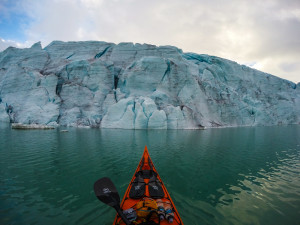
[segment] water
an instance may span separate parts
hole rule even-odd
[[[271,224],[300,225],[300,126],[211,129],[200,131],[150,131],[79,129],[72,128],[66,133],[62,133],[58,130],[30,131],[13,130],[2,124],[0,130],[0,224],[98,224],[105,225],[111,224],[115,215],[114,210],[98,201],[93,192],[93,183],[99,178],[106,176],[110,177],[117,187],[122,197],[142,155],[144,146],[148,145],[149,152],[183,220],[186,225],[201,224]]]

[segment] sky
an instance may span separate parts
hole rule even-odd
[[[52,40],[73,41],[81,41],[94,40],[118,43],[122,42],[145,43],[157,45],[173,45],[187,52],[212,55],[228,59],[297,83],[300,82],[300,0],[185,0],[53,0],[0,0],[0,52],[9,46],[13,46],[22,48],[29,47],[36,42],[41,41],[43,47],[47,46]]]

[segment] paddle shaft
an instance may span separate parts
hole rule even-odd
[[[126,225],[131,225],[131,222],[129,222],[125,215],[123,213],[120,207],[121,206],[117,206],[115,207],[114,207],[117,212],[118,216],[119,215]]]

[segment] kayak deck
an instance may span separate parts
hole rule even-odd
[[[162,187],[164,197],[160,198],[161,200],[170,202],[172,210],[174,214],[174,219],[172,223],[170,223],[165,219],[159,222],[159,221],[158,217],[153,219],[154,222],[161,225],[183,225],[183,223],[175,206],[169,194],[158,173],[150,157],[149,153],[147,149],[147,146],[145,146],[144,153],[134,174],[126,191],[121,203],[121,209],[124,210],[131,208],[134,208],[137,203],[144,198],[150,198],[151,200],[151,196],[149,192],[149,181],[148,177],[144,177],[145,187],[145,191],[143,196],[137,199],[135,198],[131,198],[130,195],[130,191],[132,187],[134,181],[135,181],[137,173],[143,171],[147,172],[152,171],[154,172]],[[123,225],[125,224],[121,219],[117,213],[113,225],[117,225],[118,224]],[[143,221],[141,220],[136,220],[138,221],[133,224],[138,224]]]

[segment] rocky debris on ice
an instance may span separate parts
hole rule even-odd
[[[176,47],[168,46],[157,46],[145,44],[122,43],[118,44],[92,41],[88,42],[68,42],[54,41],[43,49],[40,43],[34,44],[31,48],[21,49],[10,47],[0,53],[0,121],[25,124],[38,124],[52,126],[62,125],[67,126],[82,126],[106,128],[145,129],[200,129],[204,127],[245,126],[289,124],[300,124],[300,85],[250,68],[222,58],[192,53],[185,53]]]
[[[16,123],[12,123],[11,126],[12,129],[24,129],[22,130],[26,129],[24,130],[31,129],[55,129],[55,127],[53,126],[44,125],[40,124],[28,124]]]

